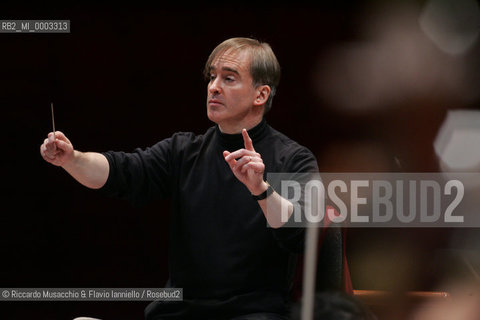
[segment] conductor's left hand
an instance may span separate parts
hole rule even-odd
[[[253,195],[258,195],[264,192],[268,187],[263,178],[265,167],[260,154],[255,151],[252,141],[248,134],[246,129],[243,129],[242,132],[245,148],[237,150],[233,152],[224,151],[223,154],[226,162],[227,162],[236,178],[244,184]]]

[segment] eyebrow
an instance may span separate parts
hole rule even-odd
[[[224,71],[226,71],[234,73],[238,75],[239,75],[239,72],[235,69],[228,67],[222,67],[221,69]],[[211,66],[210,69],[210,71],[215,71],[216,69],[215,67]]]

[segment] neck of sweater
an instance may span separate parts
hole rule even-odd
[[[243,137],[241,133],[237,134],[229,134],[221,132],[218,125],[215,128],[215,133],[219,141],[222,146],[229,150],[239,149],[244,147],[244,142]],[[249,136],[252,140],[254,147],[256,142],[260,141],[264,136],[266,134],[268,126],[264,117],[261,122],[254,127],[247,131]]]

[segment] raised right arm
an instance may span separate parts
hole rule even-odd
[[[82,152],[75,150],[72,144],[62,132],[56,130],[54,138],[53,133],[49,133],[48,137],[40,147],[40,153],[44,160],[54,165],[59,166],[66,170],[71,176],[86,187],[94,189],[98,189],[104,186],[108,178],[109,172],[109,164],[107,159],[103,154],[92,152]]]

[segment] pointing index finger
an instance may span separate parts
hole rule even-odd
[[[246,129],[242,129],[242,134],[243,136],[245,149],[251,151],[255,151],[255,148],[254,150],[252,139],[250,138]]]

